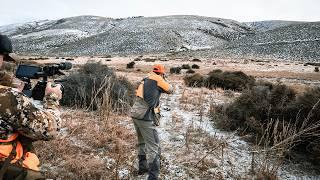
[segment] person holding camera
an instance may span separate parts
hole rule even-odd
[[[0,179],[39,179],[43,178],[40,172],[39,166],[40,164],[38,157],[33,151],[32,142],[40,140],[46,141],[55,138],[61,125],[61,121],[59,107],[59,101],[62,97],[61,88],[59,84],[54,86],[48,81],[45,91],[45,95],[43,103],[43,107],[37,107],[30,98],[23,94],[22,91],[24,85],[23,82],[16,79],[2,70],[4,61],[15,61],[15,59],[11,57],[12,49],[12,44],[10,39],[6,36],[0,34]]]
[[[139,167],[138,174],[140,175],[146,172],[149,172],[148,180],[156,180],[159,178],[160,168],[160,144],[158,135],[157,128],[160,124],[160,99],[161,93],[165,93],[169,94],[173,93],[173,87],[166,81],[165,76],[165,69],[163,65],[155,64],[152,71],[146,78],[144,78],[141,82],[136,92],[136,99],[131,111],[131,116],[133,119],[134,125],[137,133],[138,141],[138,153]]]

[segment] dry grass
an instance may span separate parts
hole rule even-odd
[[[117,116],[110,109],[102,107],[109,107],[108,101],[104,101],[104,103],[97,113],[82,112],[77,110],[63,113],[64,127],[62,134],[58,139],[47,142],[37,142],[35,145],[43,165],[42,167],[48,178],[61,179],[120,179],[119,171],[126,168],[129,172],[129,175],[121,179],[132,179],[131,174],[135,157],[134,152],[134,148],[136,140],[132,130],[128,130],[124,124],[129,123],[127,117]],[[171,143],[166,144],[163,148],[163,152],[170,152],[175,158],[169,165],[183,165],[184,169],[190,178],[211,179],[225,179],[224,174],[224,167],[228,167],[227,158],[228,144],[227,139],[210,135],[200,129],[190,125],[183,133],[185,143],[180,147],[175,146]],[[218,103],[212,101],[208,96],[214,96],[213,99],[225,102],[239,95],[235,92],[231,91],[226,91],[220,88],[210,90],[198,88],[186,88],[182,87],[183,91],[180,100],[179,98],[181,109],[188,111],[199,111],[200,116],[204,113],[203,108],[205,104],[213,104],[212,111],[219,111],[219,109],[215,109]],[[277,157],[281,157],[279,161],[271,161],[280,163],[283,156],[282,151],[287,146],[286,142],[291,143],[290,135],[292,132],[287,129],[287,134],[283,134],[274,135],[279,145],[273,149],[270,147],[257,150],[256,154],[264,154],[261,157],[255,156],[253,165],[255,172],[253,176],[257,179],[277,179],[276,174],[280,164],[270,165],[270,160],[274,158],[277,154],[282,155]],[[203,67],[201,73],[206,74],[217,67],[223,70],[241,70],[258,77],[263,77],[272,78],[277,77],[311,79],[319,79],[316,73],[302,73],[286,71],[264,72],[252,71],[256,69],[243,69],[254,67],[251,62],[246,62],[244,67],[237,63],[230,64],[230,62],[222,60],[216,60],[216,66],[203,60],[199,65]],[[138,72],[126,69],[126,64],[134,59],[130,58],[119,58],[115,57],[109,62],[102,62],[117,69],[117,75],[122,75],[128,77],[131,82],[140,81],[150,70],[155,62],[148,62],[138,61],[135,67],[142,70]],[[184,122],[181,116],[177,114],[172,114],[172,118],[170,124],[173,131],[179,134]],[[168,70],[172,67],[181,65],[181,59],[173,60],[163,62]],[[184,75],[170,75],[169,79],[181,83]],[[164,176],[169,173],[171,167],[165,168],[161,167],[161,174]],[[295,84],[295,90],[303,92],[305,85]],[[76,58],[74,62],[78,62],[83,63],[80,58]],[[268,132],[274,131],[270,126]],[[236,179],[236,175],[231,175],[232,178]],[[297,139],[302,136],[293,136]],[[231,65],[236,65],[235,69]],[[108,96],[103,98],[107,100]],[[214,169],[214,172],[209,170]]]
[[[297,94],[303,94],[307,89],[308,87],[309,89],[309,86],[305,84],[300,84],[294,83],[296,84],[293,84],[287,85],[294,90]]]
[[[314,109],[319,108],[320,104],[320,99],[314,106],[312,110],[310,111],[308,117],[304,121],[300,127],[297,123],[286,123],[278,119],[276,120],[271,119],[264,130],[263,135],[257,145],[257,149],[252,151],[252,157],[251,172],[255,177],[257,179],[266,179],[275,180],[279,179],[278,174],[277,174],[280,167],[284,162],[286,156],[290,153],[292,149],[307,138],[319,137],[320,120],[310,124],[309,122],[312,115]],[[259,148],[262,146],[264,148]]]
[[[133,134],[122,125],[118,123],[126,118],[122,117],[110,115],[108,123],[100,118],[96,113],[89,113],[78,111],[71,111],[63,113],[62,118],[64,119],[62,136],[54,140],[46,142],[36,142],[35,147],[38,151],[39,156],[43,165],[43,170],[47,178],[76,179],[118,179],[120,167],[130,170],[131,162],[127,161],[134,149],[134,144],[135,140]]]
[[[209,102],[209,98],[208,100],[205,96],[212,94],[212,91],[208,89],[204,88],[191,88],[187,87],[182,90],[182,94],[179,100],[181,104],[190,104],[194,106],[197,106],[202,105]]]
[[[319,73],[307,73],[309,72],[302,73],[286,71],[271,71],[267,72],[259,71],[247,71],[245,72],[249,75],[255,76],[257,78],[283,78],[292,79],[309,80],[315,80],[319,81],[320,79]]]
[[[222,171],[220,173],[221,168],[219,168],[224,160],[222,150],[229,145],[226,139],[215,135],[211,135],[204,131],[200,128],[196,127],[191,124],[187,128],[185,136],[185,144],[184,149],[177,154],[175,154],[176,160],[175,158],[175,163],[183,165],[186,169],[189,178],[196,177],[203,179],[224,179]],[[213,171],[209,171],[209,169],[216,169]],[[188,154],[188,156],[184,155]]]

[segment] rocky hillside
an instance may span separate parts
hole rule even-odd
[[[287,26],[285,26],[264,32],[255,34],[254,36],[247,36],[233,42],[227,45],[223,50],[229,54],[234,54],[241,57],[249,57],[253,58],[256,57],[274,59],[280,58],[281,59],[286,59],[305,60],[319,62],[320,60],[320,53],[319,49],[320,45],[320,22],[315,22],[313,23],[306,23],[294,24]]]
[[[166,52],[180,52],[195,55],[217,57],[279,59],[297,60],[306,61],[320,61],[320,53],[318,49],[320,46],[320,22],[271,21],[243,23],[232,20],[217,18],[194,16],[184,16],[145,17],[137,17],[116,19],[93,16],[83,16],[67,18],[56,20],[46,20],[22,24],[17,24],[4,26],[0,26],[0,33],[7,34],[13,39],[15,50],[22,54],[34,54],[60,56],[105,55],[110,54],[132,54]]]
[[[304,23],[294,23],[287,25],[278,25],[278,28],[274,28],[274,24],[267,28],[271,30],[264,31],[256,29],[254,34],[247,35],[216,48],[207,50],[187,52],[187,54],[195,56],[215,57],[232,58],[266,59],[275,59],[292,60],[306,62],[320,62],[320,53],[319,49],[320,45],[320,22],[308,22]]]
[[[287,21],[276,20],[272,20],[268,21],[264,21],[248,22],[243,23],[250,27],[254,30],[260,32],[264,32],[270,30],[271,30],[282,27],[287,26],[294,24],[302,23],[303,22],[293,21]]]
[[[51,21],[42,21],[16,25],[12,25],[0,27],[0,32],[8,35],[13,38],[16,50],[21,53],[35,53],[48,54],[71,55],[101,55],[111,53],[133,53],[156,52],[163,52],[185,50],[192,50],[214,48],[238,38],[251,32],[250,27],[236,21],[223,19],[195,16],[177,16],[155,17],[138,17],[122,19],[114,19],[91,16],[81,16]]]

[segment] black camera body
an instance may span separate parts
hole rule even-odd
[[[65,74],[59,70],[68,70],[72,68],[72,64],[68,62],[64,62],[64,63],[49,65],[42,67],[37,66],[33,65],[19,65],[16,72],[16,77],[25,82],[25,87],[24,85],[23,93],[27,95],[29,97],[31,97],[36,100],[40,100],[42,101],[45,95],[45,91],[47,83],[47,80],[49,76],[59,75],[63,75]],[[40,79],[38,78],[42,78],[42,80],[39,80],[33,88],[32,89],[31,79]],[[58,83],[64,81],[62,80],[55,80],[54,82]],[[63,87],[61,84],[62,91],[63,93]]]

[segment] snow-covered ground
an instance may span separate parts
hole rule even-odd
[[[241,139],[242,138],[231,132],[226,132],[215,128],[207,113],[209,108],[209,103],[221,104],[224,95],[219,92],[215,91],[208,93],[198,89],[183,89],[183,85],[178,82],[174,82],[176,86],[176,92],[172,95],[163,95],[161,100],[162,102],[162,115],[161,124],[158,130],[160,137],[162,152],[161,179],[167,180],[176,179],[217,179],[221,178],[226,179],[254,179],[251,173],[252,163],[252,151],[261,152],[257,148]],[[281,179],[320,179],[316,169],[306,162],[297,164],[287,162],[280,165],[277,175]],[[253,164],[255,169],[259,167],[259,160],[263,160],[264,155],[257,153]],[[192,97],[188,96],[183,98],[185,91],[198,91],[198,97]],[[139,180],[145,179],[146,175],[133,178]],[[277,163],[276,159],[274,160],[269,160],[271,166]],[[205,104],[200,105],[194,102],[199,100]],[[193,98],[197,100],[192,101]],[[204,99],[210,99],[209,101]],[[186,98],[186,100],[181,99]]]

